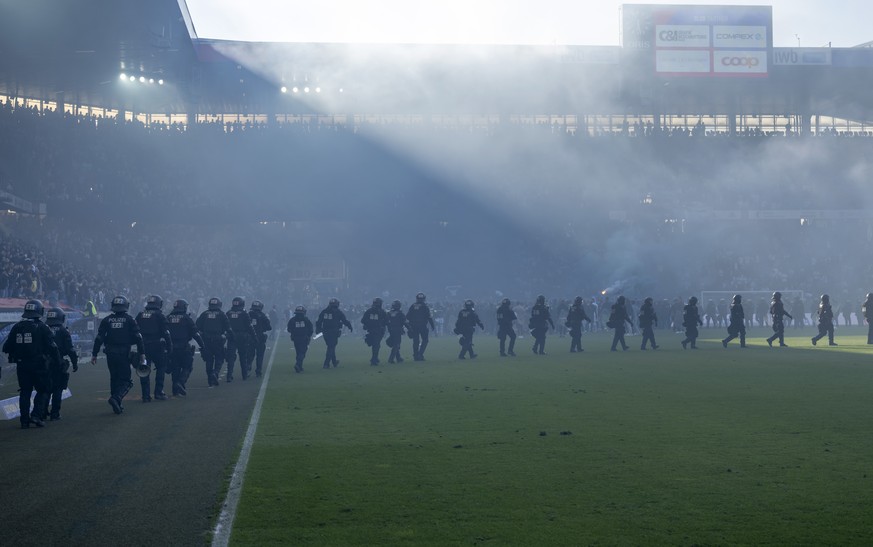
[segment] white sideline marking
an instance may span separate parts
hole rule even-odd
[[[245,473],[260,415],[262,405],[269,379],[277,347],[281,339],[281,335],[274,343],[252,415],[244,440],[239,457],[234,469],[230,482],[226,498],[222,506],[222,510],[213,532],[212,547],[227,547],[229,542],[243,485]]]

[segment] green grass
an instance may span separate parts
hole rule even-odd
[[[585,336],[585,354],[568,354],[569,338],[549,337],[547,357],[530,355],[530,339],[519,340],[516,359],[498,359],[494,337],[477,335],[478,360],[458,362],[455,337],[433,340],[427,362],[370,367],[362,340],[345,336],[340,342],[340,368],[322,371],[323,343],[313,343],[304,374],[293,374],[291,344],[285,339],[276,357],[232,538],[234,545],[471,545],[475,544],[560,545],[870,545],[873,539],[873,354],[859,328],[837,332],[840,348],[810,347],[808,329],[802,337],[788,339],[789,348],[769,349],[761,336],[747,349],[720,347],[721,330],[703,331],[700,351],[682,351],[678,335],[658,332],[662,350],[639,352],[639,337],[629,337],[632,351],[609,353],[607,335]]]

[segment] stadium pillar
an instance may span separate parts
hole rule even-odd
[[[737,135],[737,114],[734,112],[732,112],[728,115],[729,135]]]

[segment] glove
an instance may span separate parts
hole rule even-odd
[[[73,360],[72,363],[72,369],[74,373],[78,371],[78,362],[77,360]]]
[[[141,366],[143,366],[147,364],[147,360],[145,355],[144,354],[139,356],[139,361]]]
[[[97,361],[97,356],[92,356],[91,360],[90,361],[91,365],[96,365]]]

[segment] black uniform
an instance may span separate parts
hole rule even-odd
[[[92,361],[94,361],[101,347],[105,353],[110,374],[110,394],[109,403],[117,415],[123,412],[123,399],[132,387],[130,356],[131,346],[136,345],[137,358],[141,360],[145,354],[143,341],[137,322],[125,311],[120,311],[104,317],[99,326],[92,350]]]
[[[233,307],[226,313],[233,335],[232,339],[228,340],[227,369],[226,382],[232,382],[235,362],[238,353],[242,378],[245,381],[249,376],[254,354],[256,334],[252,326],[252,319],[243,307]]]
[[[352,326],[340,308],[338,302],[336,304],[330,303],[328,307],[321,311],[315,325],[316,333],[322,333],[327,347],[323,368],[330,368],[331,364],[335,367],[339,364],[336,354],[336,348],[338,344],[338,340],[341,335],[342,327],[345,326],[351,331],[353,331]]]
[[[194,346],[190,344],[191,339],[196,342],[204,359],[207,351],[205,342],[200,333],[193,319],[186,310],[174,309],[167,317],[169,333],[172,341],[172,351],[169,357],[169,364],[167,372],[171,374],[172,382],[172,392],[174,396],[187,396],[187,381],[193,369]]]
[[[398,306],[388,311],[388,320],[387,324],[388,336],[386,343],[391,349],[388,362],[393,364],[394,362],[401,363],[405,361],[401,356],[400,351],[402,341],[407,325],[407,321],[406,316]]]
[[[53,335],[61,358],[56,366],[52,367],[50,376],[51,384],[51,395],[50,399],[51,409],[49,416],[51,420],[59,420],[63,392],[69,385],[70,372],[71,365],[74,372],[78,371],[78,355],[73,345],[71,334],[64,324],[49,325]]]
[[[460,359],[466,359],[465,354],[468,353],[471,359],[478,357],[473,350],[473,335],[477,325],[484,331],[484,326],[480,320],[472,305],[466,305],[458,314],[455,326],[454,333],[460,336],[459,343],[462,347],[458,357]]]
[[[545,302],[545,298],[538,298],[537,303],[531,308],[531,316],[529,320],[529,327],[532,335],[535,341],[532,350],[534,354],[545,355],[546,334],[550,325],[554,330],[554,324],[551,318],[549,306]]]
[[[512,325],[517,319],[517,314],[512,310],[511,305],[508,301],[504,301],[498,308],[496,312],[496,319],[498,327],[497,336],[499,340],[500,348],[500,356],[515,356],[514,347],[517,336]],[[505,343],[507,338],[509,338],[508,352],[507,353]]]
[[[834,341],[834,316],[832,307],[828,300],[823,298],[818,309],[818,326],[819,334],[815,336],[811,339],[813,345],[816,345],[817,341],[827,335],[830,347],[838,345]]]
[[[651,299],[647,298],[641,307],[638,316],[639,324],[642,334],[641,350],[646,350],[646,343],[648,342],[652,349],[658,349],[654,335],[654,328],[658,323],[658,319]]]
[[[200,352],[204,361],[209,387],[219,386],[218,378],[225,356],[226,349],[225,345],[233,336],[227,316],[221,309],[211,309],[201,313],[195,324],[202,336],[205,346],[206,352]]]
[[[314,330],[312,322],[308,319],[304,312],[296,312],[289,320],[287,326],[287,332],[289,333],[295,349],[296,357],[294,370],[299,373],[303,371],[303,364]]]
[[[624,339],[625,331],[625,323],[631,323],[631,319],[628,315],[624,297],[619,297],[616,303],[612,305],[610,315],[607,323],[607,327],[614,329],[614,336],[611,347],[611,351],[617,351],[617,346],[620,344],[623,350],[629,349]]]
[[[702,326],[703,322],[700,317],[696,298],[692,297],[687,305],[684,306],[683,313],[683,325],[685,329],[686,338],[681,342],[683,349],[687,349],[689,343],[692,349],[697,349],[696,340],[699,335],[698,326]]]
[[[571,345],[570,352],[572,353],[584,351],[581,344],[582,334],[582,325],[583,321],[592,322],[588,316],[581,301],[576,301],[568,310],[565,324],[569,331],[571,338]]]
[[[60,357],[54,337],[50,329],[37,317],[21,320],[13,326],[1,350],[7,354],[9,362],[15,363],[19,387],[20,426],[27,429],[31,423],[43,427],[45,417],[44,413],[47,406],[51,388],[50,369],[59,366]],[[36,391],[33,408],[31,412],[31,394]]]
[[[783,317],[786,316],[790,319],[794,318],[786,312],[780,296],[780,298],[774,298],[771,303],[769,312],[771,316],[774,334],[766,340],[772,348],[772,343],[778,338],[780,347],[785,347],[784,338],[784,324]]]
[[[413,344],[414,361],[424,361],[424,354],[429,341],[429,332],[435,330],[435,326],[430,309],[423,299],[411,305],[406,315],[409,326],[408,332]]]
[[[164,400],[166,396],[163,389],[167,364],[168,353],[172,351],[167,319],[160,309],[147,308],[136,315],[136,322],[142,335],[146,358],[153,365],[155,372],[155,378],[154,393],[155,399]],[[152,399],[150,389],[150,375],[140,378],[142,400],[147,403]]]
[[[873,344],[873,293],[868,293],[867,297],[865,301],[862,306],[862,314],[868,324],[868,335],[867,344]]]
[[[266,349],[266,344],[268,337],[268,332],[272,330],[272,324],[270,320],[261,310],[255,309],[251,309],[249,313],[252,328],[255,334],[254,343],[255,367],[256,377],[262,376],[263,365]]]
[[[380,363],[379,354],[382,340],[385,336],[388,320],[387,314],[382,307],[381,300],[378,304],[374,303],[370,308],[366,310],[361,319],[361,323],[366,333],[364,338],[365,342],[371,349],[371,356],[370,365],[375,366]]]
[[[732,340],[738,337],[740,338],[740,346],[745,349],[746,345],[745,340],[746,335],[745,318],[743,307],[739,296],[735,296],[730,308],[730,314],[728,330],[729,336],[721,341],[725,349],[728,343]]]

